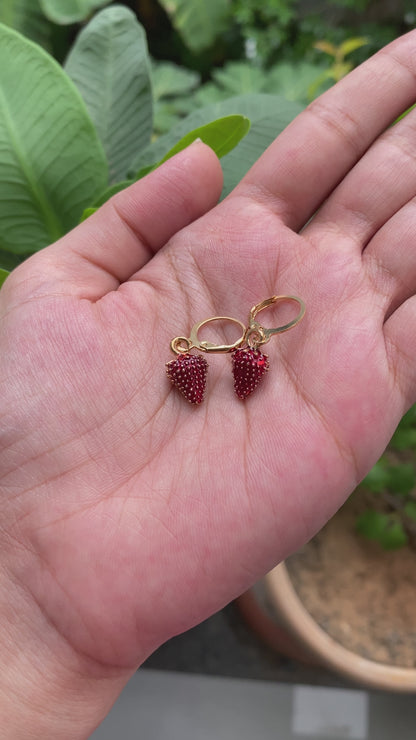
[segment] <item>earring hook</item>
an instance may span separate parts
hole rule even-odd
[[[248,327],[238,319],[227,316],[216,316],[205,319],[197,323],[193,326],[189,337],[175,337],[171,342],[171,349],[176,354],[185,354],[194,349],[209,353],[227,353],[245,344],[254,349],[269,341],[274,334],[282,333],[289,330],[301,321],[305,313],[305,304],[299,297],[287,295],[281,296],[273,296],[252,307],[249,316],[249,323]],[[256,317],[259,312],[273,305],[289,301],[297,302],[299,308],[298,315],[288,323],[275,328],[267,328],[262,326],[256,321]],[[238,325],[242,330],[242,334],[233,344],[218,344],[197,338],[202,326],[215,321],[227,321]]]
[[[177,354],[182,354],[186,353],[192,349],[197,349],[200,351],[210,353],[227,353],[240,346],[244,341],[247,328],[245,324],[239,320],[232,317],[224,316],[214,316],[196,323],[192,328],[189,339],[185,337],[177,337],[171,341],[171,349]],[[238,325],[242,330],[242,334],[234,343],[228,344],[217,344],[204,340],[199,340],[198,334],[203,326],[214,321],[224,321],[231,322]]]
[[[249,316],[249,325],[245,337],[245,342],[250,346],[259,346],[268,342],[273,335],[288,331],[300,322],[304,316],[306,308],[304,303],[299,297],[288,295],[283,295],[279,296],[273,296],[252,307]],[[288,301],[292,301],[297,303],[299,307],[298,315],[292,320],[285,324],[275,328],[266,328],[262,326],[255,320],[258,313],[266,308],[279,303]]]

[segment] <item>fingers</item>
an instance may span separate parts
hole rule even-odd
[[[414,241],[414,236],[416,232],[416,196],[393,216],[376,234],[370,241],[363,254],[363,266],[371,282],[377,293],[381,298],[381,306],[385,316],[388,317],[398,306],[409,298],[415,293],[416,283],[416,251]]]
[[[117,287],[139,269],[178,231],[202,215],[216,203],[220,195],[222,186],[222,174],[219,162],[212,150],[201,142],[196,142],[165,163],[149,175],[115,196],[93,215],[54,245],[40,252],[18,268],[23,283],[26,275],[30,277],[33,289],[44,293],[51,290],[96,300]]]
[[[403,400],[402,415],[416,400],[416,366],[415,362],[416,348],[416,296],[412,296],[397,308],[384,325],[384,334],[386,346],[394,380],[395,390],[400,392]]]
[[[235,192],[242,193],[265,202],[282,217],[287,225],[298,231],[303,226],[378,136],[405,110],[415,102],[415,88],[416,66],[415,62],[416,32],[412,32],[395,41],[351,73],[339,83],[311,104],[277,139],[249,172]]]
[[[361,251],[374,234],[400,210],[416,193],[416,161],[414,151],[414,144],[416,133],[416,109],[398,123],[390,128],[378,139],[338,186],[307,227],[303,233],[313,240],[318,239],[323,227],[335,236],[345,237]]]

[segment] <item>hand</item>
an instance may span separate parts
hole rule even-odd
[[[52,684],[63,694],[77,675],[85,696],[80,726],[66,726],[62,738],[84,737],[104,715],[120,688],[143,659],[169,636],[191,627],[240,593],[277,562],[312,536],[341,504],[380,455],[402,414],[416,398],[416,252],[413,241],[416,225],[416,168],[413,150],[416,110],[390,129],[395,118],[415,101],[415,32],[395,42],[312,104],[272,145],[230,197],[213,209],[221,188],[220,166],[211,150],[197,143],[108,203],[78,228],[16,269],[0,293],[1,489],[2,612],[21,645],[23,657],[3,650],[14,677],[27,667],[48,666],[47,696]],[[267,345],[271,369],[261,386],[243,403],[233,396],[229,356],[211,355],[205,404],[193,408],[169,385],[164,368],[172,337],[188,334],[194,322],[219,314],[246,320],[250,306],[276,293],[297,294],[307,303],[305,321]],[[23,679],[23,688],[12,690],[25,705],[43,696],[40,682]],[[260,314],[266,326],[281,323],[277,309]]]

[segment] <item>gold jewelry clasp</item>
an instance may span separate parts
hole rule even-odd
[[[209,353],[227,353],[245,344],[254,349],[269,341],[274,334],[282,333],[292,328],[301,321],[305,313],[305,304],[300,298],[288,295],[273,296],[252,307],[249,317],[249,323],[248,327],[238,319],[227,316],[216,316],[205,319],[195,324],[192,328],[189,338],[180,336],[173,339],[170,344],[172,351],[176,354],[185,354],[194,349]],[[255,320],[258,313],[271,305],[292,300],[297,303],[299,307],[298,315],[291,321],[281,326],[274,328],[266,328],[262,326]],[[230,344],[216,344],[198,338],[199,332],[204,325],[216,321],[227,321],[238,325],[242,330],[241,336],[234,342]]]
[[[287,295],[273,296],[252,307],[249,317],[249,324],[244,338],[248,346],[257,347],[268,342],[274,334],[282,333],[288,331],[301,321],[305,313],[305,304],[301,299],[295,296]],[[261,326],[255,319],[258,313],[264,309],[278,303],[292,301],[297,303],[299,307],[298,315],[291,321],[279,327],[273,328],[266,328]]]
[[[247,329],[244,323],[239,320],[232,317],[224,316],[215,316],[201,321],[195,324],[192,328],[189,339],[184,337],[177,337],[171,341],[171,349],[177,354],[182,354],[194,349],[209,353],[225,353],[230,352],[242,344],[245,338]],[[203,326],[214,321],[227,321],[238,325],[242,330],[242,334],[234,343],[228,344],[217,344],[204,340],[199,340],[198,334]]]

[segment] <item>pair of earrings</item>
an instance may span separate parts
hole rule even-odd
[[[167,376],[189,402],[195,404],[200,404],[204,396],[208,366],[206,359],[201,355],[189,354],[193,348],[203,353],[232,353],[232,370],[234,378],[234,389],[239,399],[245,399],[256,388],[269,367],[268,356],[262,353],[259,347],[269,341],[273,335],[287,331],[295,326],[304,317],[305,305],[301,299],[291,295],[282,295],[269,298],[254,306],[250,311],[248,327],[235,317],[217,316],[206,319],[194,325],[189,338],[177,337],[172,340],[170,345],[177,358],[166,363]],[[298,315],[288,323],[276,328],[264,328],[256,320],[257,313],[272,305],[286,301],[297,302],[299,309]],[[244,333],[232,344],[217,345],[198,338],[198,334],[202,327],[214,321],[228,321],[240,326]]]

